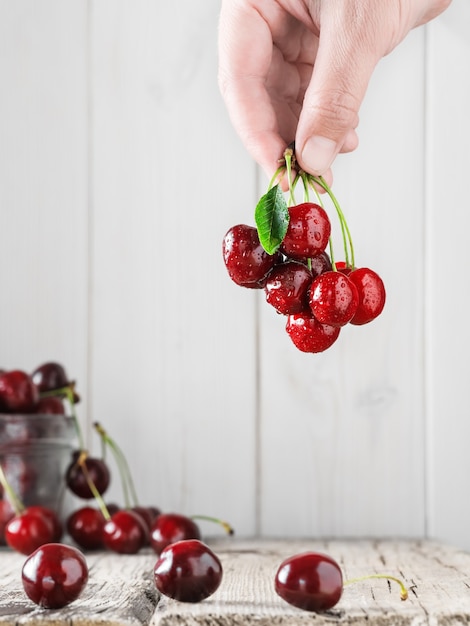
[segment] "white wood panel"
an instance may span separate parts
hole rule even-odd
[[[214,0],[200,5],[186,0],[180,3],[95,1],[92,14],[93,84],[93,398],[91,419],[102,421],[128,454],[142,501],[182,512],[228,517],[240,534],[253,533],[255,502],[255,322],[253,293],[242,293],[228,278],[222,260],[222,238],[228,228],[251,214],[255,199],[256,168],[247,157],[230,125],[216,85],[216,40],[219,3]],[[121,499],[117,480],[112,494]]]
[[[86,408],[87,315],[88,298],[87,283],[87,34],[86,3],[76,0],[65,3],[60,0],[20,0],[13,2],[2,0],[0,4],[0,75],[2,79],[2,94],[0,98],[0,206],[1,216],[0,239],[1,294],[0,327],[1,367],[30,370],[46,360],[59,360],[79,382],[83,397],[82,409]]]
[[[262,532],[271,535],[371,535],[397,535],[420,536],[424,531],[424,436],[422,319],[423,283],[422,243],[423,203],[423,86],[424,30],[413,32],[400,48],[381,62],[374,75],[361,112],[359,131],[361,145],[355,153],[339,157],[334,169],[335,181],[333,188],[347,218],[354,242],[357,266],[370,266],[382,276],[387,290],[387,305],[381,317],[364,327],[345,327],[334,347],[320,355],[302,354],[292,345],[284,329],[285,321],[266,305],[261,306],[262,478]],[[339,225],[332,211],[333,229],[338,233]],[[335,245],[337,258],[342,247]]]
[[[428,372],[427,382],[428,408],[430,416],[428,476],[429,480],[429,531],[432,536],[442,537],[466,549],[470,549],[470,506],[467,496],[470,471],[470,456],[468,450],[470,435],[468,400],[468,365],[466,356],[470,347],[470,331],[467,321],[470,299],[466,270],[468,263],[468,235],[470,224],[468,205],[468,145],[470,138],[470,77],[469,73],[470,43],[468,32],[470,21],[470,6],[466,0],[454,0],[448,11],[429,27],[428,56],[428,132],[429,140],[427,190],[428,225],[427,238],[426,271],[428,296],[426,301]]]

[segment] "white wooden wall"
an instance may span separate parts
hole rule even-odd
[[[376,69],[361,114],[359,150],[336,161],[334,188],[353,233],[358,263],[374,267],[386,281],[388,300],[384,314],[370,326],[345,328],[335,347],[320,356],[298,353],[286,335],[282,318],[265,304],[261,293],[236,287],[227,276],[220,252],[224,232],[237,222],[253,223],[254,207],[267,182],[246,153],[230,125],[216,85],[218,1],[165,3],[159,0],[0,0],[0,366],[30,370],[45,360],[61,360],[84,396],[79,411],[91,450],[100,452],[91,424],[99,420],[126,451],[143,503],[153,503],[165,510],[216,515],[228,519],[240,535],[434,537],[470,549],[468,354],[470,349],[467,241],[470,225],[467,193],[470,131],[470,6],[467,0],[455,0],[448,11],[431,24],[416,31]],[[121,501],[120,484],[116,476],[110,497]]]

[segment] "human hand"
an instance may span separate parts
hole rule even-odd
[[[446,9],[451,0],[322,0],[222,0],[219,29],[219,85],[234,127],[249,152],[271,178],[287,145],[295,139],[296,155],[300,167],[312,174],[331,178],[330,168],[337,154],[354,150],[359,142],[356,132],[359,111],[371,76],[379,60],[393,50],[413,28],[429,21]]]

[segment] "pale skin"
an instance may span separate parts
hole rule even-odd
[[[391,52],[413,28],[423,25],[441,14],[452,0],[222,0],[219,28],[219,83],[221,92],[234,127],[248,151],[269,177],[273,175],[288,144],[295,140],[296,156],[301,167],[312,175],[325,177],[331,183],[331,168],[337,154],[354,151],[358,144],[357,130],[360,109],[370,78],[380,59]]]

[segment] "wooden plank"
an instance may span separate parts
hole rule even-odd
[[[87,90],[87,4],[78,0],[64,3],[59,0],[46,0],[39,5],[33,0],[20,0],[16,2],[0,1],[0,73],[2,77],[2,95],[0,101],[0,191],[1,231],[0,264],[2,271],[2,306],[0,312],[1,367],[31,370],[46,360],[59,360],[80,383],[85,408],[86,402],[87,319],[88,296],[87,269],[87,180],[88,175]]]
[[[429,114],[427,122],[428,148],[426,199],[429,220],[426,235],[426,279],[428,296],[426,304],[427,354],[428,371],[427,380],[427,403],[429,414],[429,456],[427,465],[429,509],[429,531],[432,536],[454,543],[466,549],[470,549],[468,529],[470,522],[470,507],[459,497],[466,489],[466,478],[470,471],[470,460],[466,443],[470,437],[470,427],[468,417],[468,369],[465,356],[470,344],[470,330],[465,321],[470,303],[469,290],[461,285],[461,268],[466,266],[468,254],[468,232],[470,221],[467,205],[468,156],[467,143],[470,136],[470,120],[468,114],[470,103],[470,84],[468,80],[468,60],[470,56],[470,42],[464,28],[470,19],[470,5],[464,0],[455,0],[441,18],[429,26],[427,65]],[[451,259],[451,267],[441,261],[444,248]]]
[[[254,211],[256,170],[235,137],[216,85],[216,40],[219,3],[214,1],[197,6],[189,0],[174,4],[107,0],[94,4],[92,14],[93,166],[93,240],[92,409],[88,419],[101,421],[127,453],[142,502],[191,514],[204,513],[228,518],[239,532],[249,534],[254,531],[255,461],[253,416],[256,408],[255,305],[253,293],[243,293],[229,279],[222,261],[222,239],[228,228]],[[109,498],[123,501],[117,475]]]
[[[39,609],[27,599],[22,589],[19,574],[24,557],[15,553],[1,552],[2,584],[0,588],[0,623],[4,626],[28,625],[39,622],[52,626],[138,626],[145,623],[154,626],[207,626],[272,625],[293,626],[299,624],[369,624],[378,626],[430,624],[459,625],[470,623],[470,554],[437,542],[361,540],[357,541],[296,539],[287,541],[267,540],[226,540],[209,542],[222,561],[224,575],[220,587],[211,597],[198,604],[185,604],[163,597],[159,599],[153,583],[152,572],[156,556],[148,552],[133,556],[115,555],[104,553],[86,555],[90,565],[89,582],[81,597],[64,609],[56,610]],[[346,585],[339,603],[330,610],[320,614],[306,612],[287,604],[274,592],[274,575],[283,558],[307,551],[321,551],[335,558],[341,566],[345,580],[373,574],[387,574],[401,579],[410,594],[407,601],[401,601],[397,583],[376,579]]]
[[[371,324],[361,327],[345,327],[335,345],[323,354],[310,355],[297,352],[284,330],[285,321],[262,302],[260,306],[261,316],[262,506],[261,532],[273,536],[422,536],[425,530],[423,360],[423,190],[424,30],[414,31],[402,45],[378,65],[362,108],[359,128],[360,146],[356,152],[339,157],[334,168],[334,191],[345,213],[354,240],[356,264],[373,268],[382,276],[388,293],[384,313]],[[342,259],[342,246],[337,236],[339,229],[334,210],[331,214],[337,259]]]

